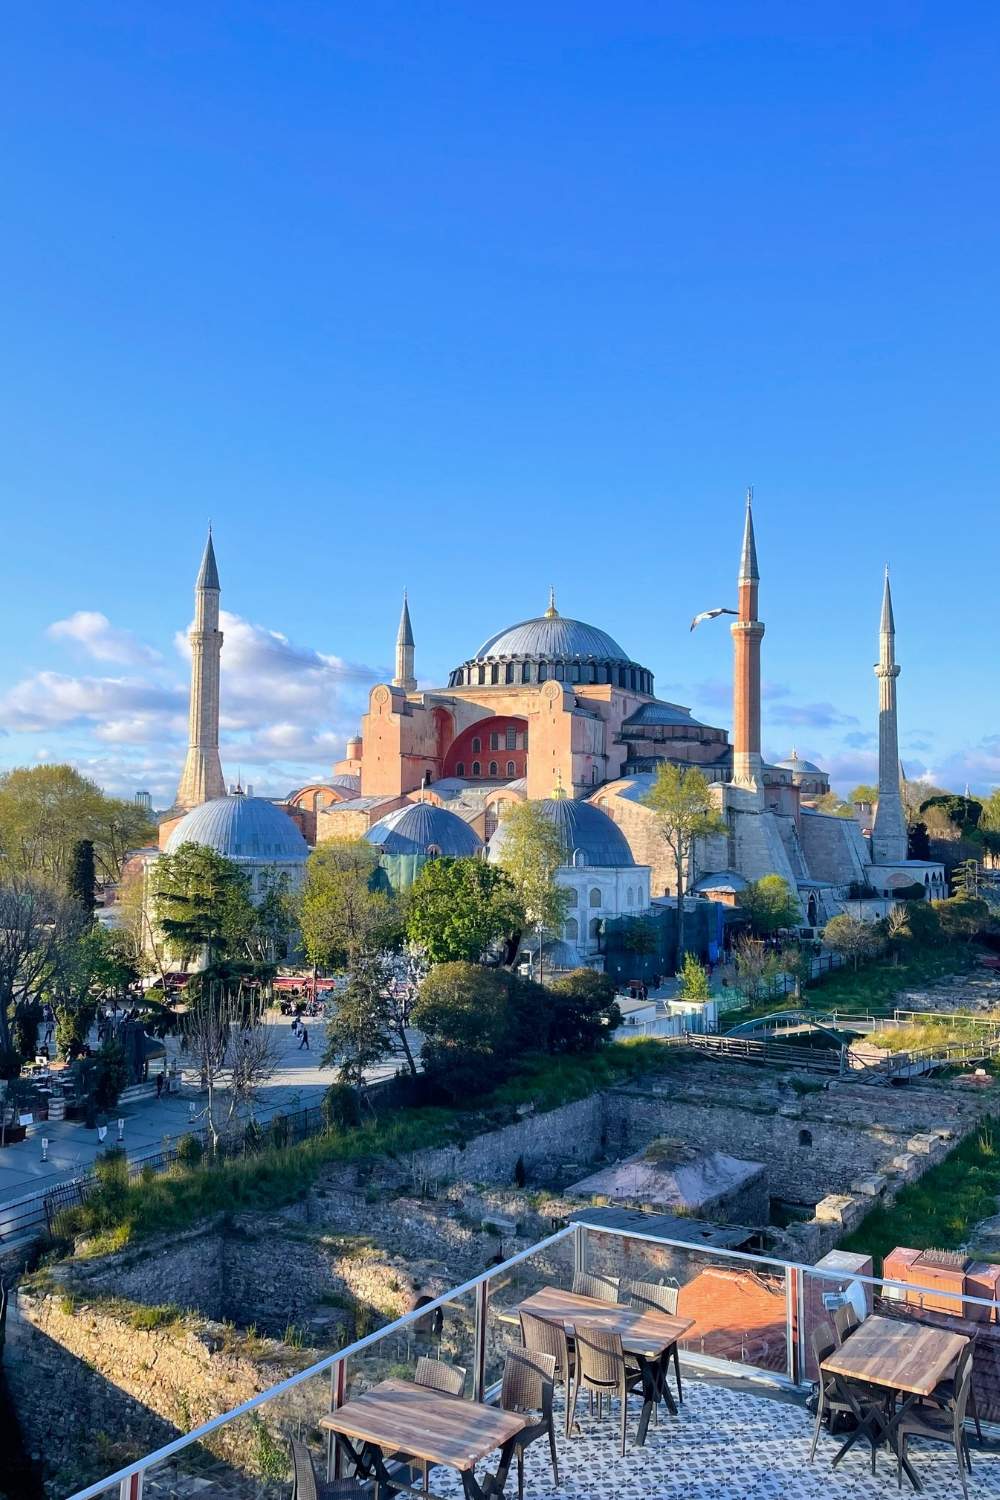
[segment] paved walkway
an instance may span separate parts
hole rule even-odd
[[[30,1127],[25,1141],[0,1149],[0,1237],[5,1232],[2,1206],[37,1191],[50,1189],[88,1169],[101,1150],[117,1143],[117,1117],[124,1119],[123,1143],[131,1159],[151,1155],[162,1149],[164,1139],[184,1134],[189,1127],[191,1107],[200,1112],[205,1098],[196,1088],[185,1086],[181,1093],[142,1100],[124,1106],[111,1117],[104,1146],[100,1146],[96,1129],[89,1129],[78,1121],[48,1122]],[[322,1017],[307,1023],[310,1048],[302,1048],[291,1030],[291,1018],[273,1014],[268,1018],[274,1026],[282,1048],[279,1068],[261,1092],[257,1118],[264,1122],[274,1114],[317,1104],[335,1076],[334,1070],[318,1065],[326,1043]],[[394,1075],[402,1060],[394,1057],[369,1071],[369,1082]],[[167,1038],[168,1053],[172,1058],[177,1052],[177,1038]],[[48,1138],[48,1161],[42,1162],[41,1137]],[[419,1048],[419,1038],[410,1037],[411,1045]]]

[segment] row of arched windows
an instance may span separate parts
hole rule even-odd
[[[538,662],[481,663],[469,665],[451,672],[448,686],[490,685],[541,682],[551,679],[573,683],[610,684],[647,694],[653,693],[653,679],[651,673],[640,667],[607,662]]]
[[[487,774],[491,779],[500,776],[498,761],[490,761]],[[482,774],[481,761],[472,761],[470,774],[472,778],[479,778]],[[505,775],[510,778],[516,777],[516,763],[512,760],[507,760],[506,765]],[[460,761],[456,763],[455,772],[456,776],[465,777],[465,763]]]
[[[520,748],[527,750],[527,731],[519,731],[513,727],[508,727],[503,736],[505,742],[503,748],[509,751]],[[489,735],[489,750],[495,751],[500,749],[501,733],[494,732]],[[475,735],[471,742],[471,749],[474,754],[480,753],[483,747],[481,738]]]
[[[567,941],[577,941],[579,937],[579,925],[576,918],[568,918],[564,925],[564,935]],[[600,936],[601,922],[599,918],[592,918],[589,925],[589,935],[591,939],[596,941]]]

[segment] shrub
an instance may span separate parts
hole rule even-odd
[[[123,1048],[118,1041],[108,1040],[101,1046],[96,1055],[92,1072],[92,1093],[95,1106],[101,1110],[113,1110],[127,1082],[128,1076]]]
[[[130,1312],[128,1320],[132,1328],[139,1331],[149,1331],[174,1324],[181,1320],[181,1311],[175,1304],[137,1306]]]
[[[203,1144],[200,1138],[191,1134],[187,1134],[178,1141],[176,1149],[176,1160],[185,1167],[195,1167],[201,1162],[204,1152]]]
[[[711,998],[710,986],[707,972],[694,953],[687,951],[684,956],[682,967],[677,976],[679,983],[679,999],[704,1003]]]
[[[350,1084],[335,1082],[329,1086],[323,1098],[322,1105],[323,1117],[328,1127],[351,1129],[358,1127],[361,1122],[360,1107],[357,1092]]]
[[[272,1142],[276,1148],[282,1149],[287,1146],[289,1138],[289,1123],[286,1115],[275,1115],[270,1124],[270,1133]]]
[[[556,981],[540,999],[540,1003],[548,1008],[548,1026],[547,1051],[554,1053],[581,1053],[592,1052],[607,1042],[615,1029],[621,1025],[621,1016],[615,997],[615,984],[608,976],[588,968],[578,968]]]

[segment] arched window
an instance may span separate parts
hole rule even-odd
[[[472,765],[472,771],[471,773],[473,777],[479,777],[481,773],[480,761],[474,761]]]
[[[496,777],[498,774],[498,764],[495,760],[490,762],[489,767],[489,773],[490,777]]]
[[[633,906],[634,902],[634,894],[633,889],[631,886],[627,888],[626,895],[626,905],[629,907]]]
[[[471,748],[474,754],[481,752],[482,747],[480,737],[473,737]]]
[[[600,908],[602,904],[602,898],[600,889],[595,887],[590,889],[589,900],[589,904],[591,908]]]
[[[574,941],[578,940],[579,929],[577,920],[574,918],[568,918],[565,923],[565,938],[570,941]]]
[[[574,682],[580,682],[580,667],[579,663],[573,663],[571,670],[571,680]]]
[[[569,907],[576,907],[578,904],[578,891],[574,888],[569,888],[566,892],[566,905]]]
[[[456,765],[455,771],[457,777],[464,777],[465,773],[465,767],[464,762],[459,761]]]
[[[439,857],[441,853],[440,845],[432,844],[428,844],[426,851],[429,857],[434,858]]]
[[[486,669],[484,664],[478,666],[478,681],[480,685],[485,684],[486,678]]]
[[[600,938],[601,930],[601,918],[594,918],[590,920],[589,929],[589,934],[591,939],[596,941]]]
[[[810,1146],[813,1144],[811,1131],[805,1128],[799,1129],[799,1146]]]
[[[531,674],[531,664],[526,662],[522,664],[521,674],[522,678],[522,683],[530,683],[532,679]]]
[[[542,682],[546,680],[547,676],[547,664],[543,662],[538,663],[537,676],[537,681]]]
[[[508,777],[512,777],[516,775],[516,766],[514,760],[508,760],[506,766],[506,773]]]
[[[618,685],[623,688],[627,685],[626,669],[623,667],[619,667],[618,672]]]
[[[555,663],[554,672],[556,680],[561,681],[564,679],[564,667],[562,663]]]
[[[507,663],[505,667],[505,682],[508,684],[513,684],[514,680],[514,667],[513,663]]]
[[[494,663],[491,667],[491,684],[497,684],[499,681],[499,664]]]

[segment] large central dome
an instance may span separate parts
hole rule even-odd
[[[545,614],[507,627],[489,637],[467,661],[450,675],[449,686],[503,685],[537,683],[550,679],[593,684],[609,684],[652,695],[652,674],[635,662],[612,636],[587,622],[560,616],[552,599]]]
[[[610,635],[587,623],[559,616],[544,615],[508,627],[489,638],[478,650],[473,660],[480,661],[514,657],[542,657],[553,660],[593,659],[628,662],[629,658],[622,648]]]

